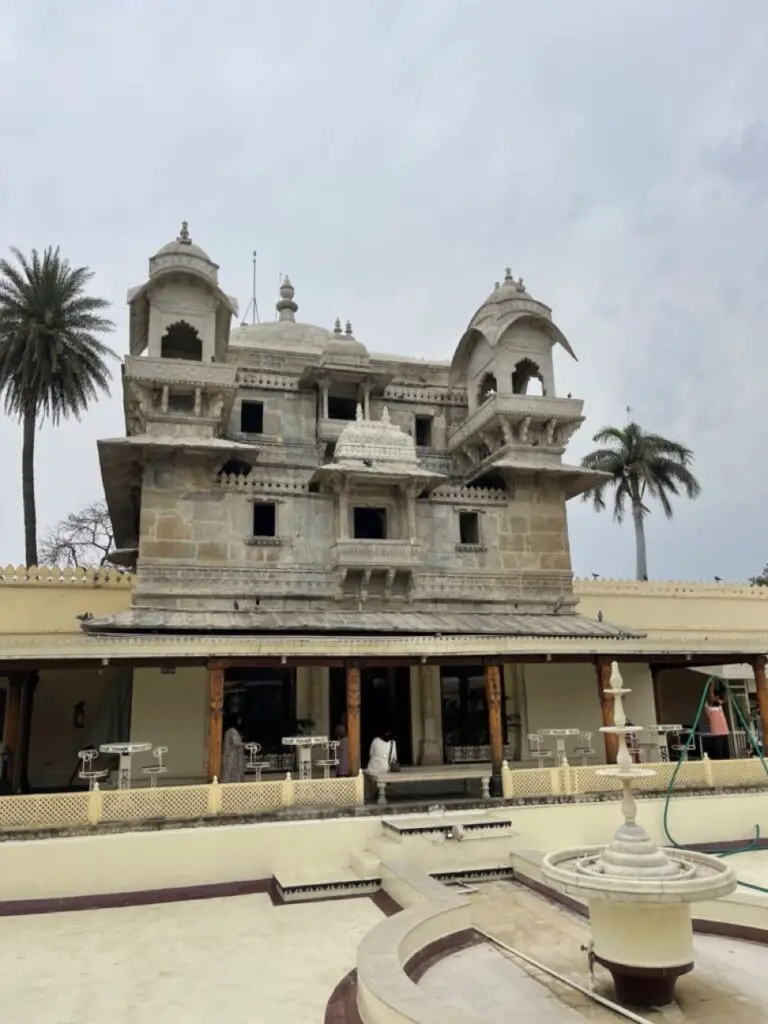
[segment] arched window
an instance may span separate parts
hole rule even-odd
[[[496,377],[491,373],[486,373],[483,377],[481,381],[478,393],[478,404],[482,405],[488,397],[498,392]]]
[[[512,374],[512,389],[514,394],[527,395],[544,395],[543,383],[543,376],[538,365],[529,358],[524,358],[517,363]]]
[[[161,340],[161,358],[202,361],[202,342],[196,329],[183,320],[175,323],[170,326]]]

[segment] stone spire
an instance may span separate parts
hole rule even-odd
[[[184,220],[181,225],[181,229],[179,234],[176,239],[179,244],[191,245],[192,241],[188,229],[188,222]]]
[[[335,335],[341,335],[342,331],[341,320],[337,317],[335,320],[333,330]]]
[[[345,326],[345,330],[344,332],[347,337],[353,336],[353,331],[351,321],[347,319]]]
[[[280,298],[276,304],[276,308],[279,321],[286,321],[295,322],[295,315],[298,309],[298,305],[294,300],[294,289],[287,275],[286,275],[280,288]]]

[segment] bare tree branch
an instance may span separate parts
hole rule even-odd
[[[103,566],[111,563],[110,555],[114,547],[114,534],[106,502],[95,502],[75,513],[69,515],[48,531],[40,544],[39,559],[41,564],[60,567]]]

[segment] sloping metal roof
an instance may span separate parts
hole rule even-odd
[[[373,612],[327,611],[235,612],[156,610],[138,608],[109,618],[92,619],[82,625],[90,633],[121,632],[142,632],[270,634],[305,634],[454,635],[580,638],[639,638],[644,634],[572,614],[445,613],[438,612],[380,611]]]

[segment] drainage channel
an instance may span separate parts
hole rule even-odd
[[[475,926],[475,931],[486,939],[492,944],[533,968],[555,979],[561,983],[586,996],[596,1003],[613,1012],[624,1020],[630,1021],[634,1024],[654,1024],[649,1019],[598,994],[588,987],[584,986],[508,945],[483,929]]]

